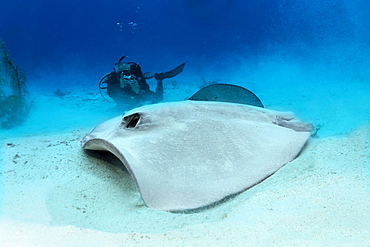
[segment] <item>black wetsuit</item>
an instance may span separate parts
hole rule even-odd
[[[135,63],[130,63],[130,69],[131,75],[135,76],[135,77],[138,82],[140,89],[139,93],[135,93],[130,86],[126,86],[121,89],[120,83],[120,79],[119,74],[114,71],[108,74],[105,78],[103,83],[107,83],[107,93],[117,104],[122,105],[138,106],[146,102],[155,103],[163,100],[163,87],[162,80],[157,80],[157,85],[156,92],[151,91],[149,85],[146,80],[139,65]]]

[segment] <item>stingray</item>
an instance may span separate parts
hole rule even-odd
[[[180,102],[162,103],[144,106],[131,110],[122,116],[118,116],[99,125],[81,140],[82,149],[108,151],[115,155],[125,166],[135,182],[143,200],[148,207],[166,211],[177,211],[197,209],[214,204],[225,198],[243,191],[255,185],[270,176],[283,166],[294,159],[300,152],[309,138],[312,125],[296,120],[293,113],[275,111],[260,107],[228,102],[198,101],[185,100]]]
[[[189,98],[189,100],[204,101],[213,101],[230,102],[251,105],[260,107],[264,107],[260,99],[252,92],[245,88],[236,85],[228,84],[213,84],[205,87],[201,89]]]

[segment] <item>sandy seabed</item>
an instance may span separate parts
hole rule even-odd
[[[299,157],[279,170],[272,176],[261,183],[223,203],[197,213],[185,214],[176,214],[147,208],[143,203],[133,181],[127,172],[104,161],[88,156],[80,149],[79,142],[91,128],[76,128],[58,133],[53,133],[24,137],[8,137],[2,143],[2,188],[3,199],[2,218],[0,222],[0,246],[168,246],[370,246],[370,204],[368,154],[368,137],[369,126],[365,125],[346,135],[311,139]]]

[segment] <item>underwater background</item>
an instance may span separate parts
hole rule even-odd
[[[0,37],[10,51],[12,60],[24,70],[28,79],[27,84],[32,96],[32,91],[53,92],[67,90],[74,87],[86,88],[94,88],[98,94],[97,83],[110,70],[122,55],[128,56],[125,60],[139,63],[144,71],[157,72],[168,71],[183,62],[187,63],[185,71],[171,82],[171,86],[180,90],[190,85],[197,85],[194,90],[185,92],[182,97],[165,96],[165,101],[182,100],[192,95],[202,85],[213,82],[231,83],[246,87],[256,93],[267,106],[274,109],[296,111],[298,115],[319,125],[321,120],[333,124],[327,128],[329,134],[347,133],[352,128],[370,119],[363,114],[353,114],[354,106],[366,111],[369,106],[368,100],[370,73],[369,59],[370,25],[370,11],[365,0],[307,1],[281,0],[244,1],[240,0],[223,1],[185,0],[121,1],[117,0],[101,1],[83,1],[79,0],[51,1],[38,0],[30,2],[16,0],[2,2],[0,13]],[[341,124],[338,131],[338,120]],[[329,120],[328,112],[332,113]]]
[[[12,63],[25,71],[31,106],[22,123],[11,128],[0,128],[0,200],[0,239],[22,240],[22,236],[47,242],[55,236],[44,231],[62,232],[54,242],[70,241],[77,246],[73,238],[78,232],[95,245],[95,236],[101,236],[102,246],[106,246],[106,233],[128,234],[126,241],[151,241],[154,235],[138,235],[138,233],[161,233],[158,243],[175,240],[182,246],[184,236],[191,242],[196,238],[209,247],[207,240],[213,239],[216,246],[220,246],[219,237],[229,246],[257,245],[274,246],[286,239],[294,241],[279,246],[312,246],[312,240],[319,246],[368,246],[370,173],[368,145],[370,114],[370,9],[366,0],[260,0],[256,1],[240,0],[216,1],[196,0],[62,0],[4,1],[0,2],[0,43],[4,42]],[[115,64],[123,55],[125,60],[139,63],[145,72],[164,72],[186,62],[185,71],[173,78],[164,80],[164,101],[179,101],[187,99],[203,86],[213,83],[228,83],[242,86],[254,92],[268,109],[294,112],[298,118],[315,126],[318,131],[298,158],[262,183],[234,198],[211,209],[195,214],[173,214],[144,207],[131,177],[103,161],[85,156],[80,147],[80,139],[99,123],[127,111],[105,100],[99,92],[98,83],[103,76],[113,70]],[[153,80],[148,80],[152,90],[156,89]],[[8,223],[2,219],[16,221]]]

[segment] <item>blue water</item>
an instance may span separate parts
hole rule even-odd
[[[324,1],[264,0],[252,2],[239,0],[223,1],[182,0],[168,1],[159,0],[147,1],[122,1],[118,0],[100,1],[80,1],[76,0],[56,1],[30,1],[15,0],[2,2],[0,12],[0,36],[12,53],[13,60],[25,70],[29,79],[29,84],[33,84],[36,78],[43,77],[46,72],[55,76],[56,82],[37,80],[37,87],[47,87],[54,83],[59,83],[66,86],[75,84],[73,80],[61,81],[57,78],[69,73],[83,73],[93,80],[110,71],[117,60],[124,55],[141,64],[144,69],[155,71],[166,70],[184,61],[188,62],[186,73],[198,76],[212,74],[216,77],[227,72],[226,77],[249,74],[262,61],[268,61],[271,56],[281,61],[305,65],[318,66],[326,65],[331,69],[346,72],[346,76],[360,77],[364,80],[368,79],[368,44],[370,40],[370,14],[365,1]]]
[[[46,95],[51,98],[54,91],[58,89],[73,91],[73,95],[87,95],[80,90],[87,88],[98,94],[97,84],[102,76],[110,71],[121,56],[126,55],[128,61],[139,62],[145,71],[159,72],[171,69],[184,62],[188,62],[185,71],[175,79],[178,92],[195,84],[193,90],[185,91],[177,98],[168,95],[167,99],[181,100],[195,92],[202,83],[202,79],[241,85],[255,92],[267,106],[274,109],[294,111],[299,117],[320,126],[319,136],[331,136],[345,134],[370,120],[370,59],[370,9],[366,0],[301,1],[293,0],[268,0],[250,1],[240,0],[218,1],[192,0],[133,0],[129,1],[115,0],[98,1],[68,0],[1,1],[0,14],[0,37],[10,51],[13,61],[26,71],[28,79],[28,87],[35,103],[28,120],[20,127],[0,132],[3,135],[27,135],[42,134],[48,127],[54,132],[63,131],[68,128],[92,127],[100,121],[119,113],[111,104],[100,102],[95,115],[94,107],[85,107],[93,100],[81,101],[84,105],[73,108],[67,100],[51,101],[38,101],[38,95]]]

